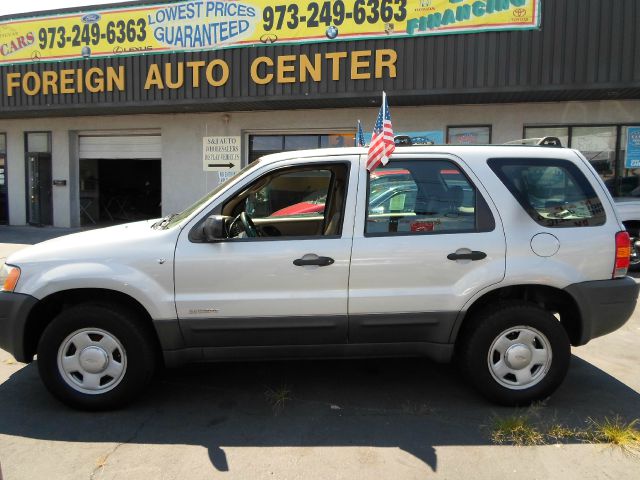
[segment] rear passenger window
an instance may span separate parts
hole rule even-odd
[[[593,188],[580,170],[570,162],[563,160],[533,159],[490,159],[488,164],[521,205],[538,224],[547,227],[585,227],[602,225],[607,221],[603,206]]]
[[[477,191],[456,164],[445,160],[392,160],[384,167],[380,167],[370,174],[368,189],[368,208],[365,234],[372,235],[443,233],[456,233],[494,230],[495,223],[489,209],[484,200],[478,198]]]

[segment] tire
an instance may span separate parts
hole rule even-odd
[[[640,271],[640,232],[635,229],[628,229],[630,237],[631,251],[631,255],[629,269],[630,272],[636,272]]]
[[[473,386],[489,400],[507,406],[524,406],[536,401],[548,398],[564,380],[570,364],[570,342],[563,326],[552,314],[536,305],[522,301],[501,303],[497,306],[483,311],[468,320],[458,341],[456,355],[463,372]]]
[[[114,409],[131,402],[142,392],[152,379],[157,363],[151,328],[143,323],[134,312],[115,304],[101,304],[94,303],[77,305],[61,312],[44,330],[37,347],[37,362],[40,376],[47,389],[59,400],[74,408],[92,411]]]

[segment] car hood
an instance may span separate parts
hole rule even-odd
[[[60,237],[30,246],[10,255],[6,260],[7,264],[21,265],[36,262],[58,263],[63,262],[73,262],[94,259],[107,260],[111,258],[133,257],[145,252],[172,251],[180,229],[159,230],[151,227],[157,219],[80,232]]]

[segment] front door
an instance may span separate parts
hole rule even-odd
[[[53,221],[52,188],[52,175],[51,154],[28,154],[26,163],[27,189],[28,223],[32,225],[51,225]]]
[[[185,339],[189,346],[204,347],[338,344],[347,342],[347,311],[349,264],[352,243],[353,215],[357,182],[358,158],[354,157],[351,161],[306,162],[302,165],[267,166],[223,197],[212,209],[226,218],[227,238],[211,243],[195,243],[189,239],[189,231],[194,225],[185,228],[178,241],[175,260],[176,307]]]
[[[500,220],[485,191],[461,160],[454,157],[425,155],[414,157],[395,155],[389,164],[360,179],[358,204],[367,203],[367,209],[359,208],[355,225],[350,282],[349,314],[350,318],[349,339],[354,343],[422,342],[447,343],[457,315],[469,299],[481,290],[502,280],[505,272],[505,241]]]

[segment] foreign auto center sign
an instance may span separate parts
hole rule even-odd
[[[0,65],[113,56],[212,50],[263,45],[309,43],[386,37],[391,38],[501,30],[535,29],[540,27],[541,0],[242,0],[183,0],[170,3],[124,8],[117,8],[12,20],[0,22]]]

